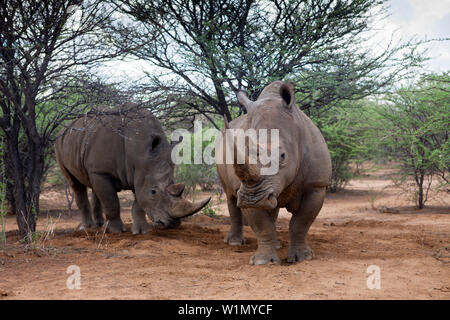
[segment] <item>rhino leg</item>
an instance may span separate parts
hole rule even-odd
[[[318,188],[303,194],[298,209],[294,211],[290,223],[289,229],[290,235],[290,246],[287,252],[287,262],[294,263],[298,261],[309,260],[313,258],[313,252],[307,243],[306,236],[309,229],[322,207],[326,191],[326,188]]]
[[[120,217],[120,205],[116,190],[112,181],[108,178],[104,176],[97,174],[91,174],[90,179],[93,190],[99,199],[102,207],[105,211],[105,213],[107,220],[107,228],[108,232],[117,233],[127,231]]]
[[[94,220],[94,224],[99,227],[103,225],[104,224],[104,220],[103,215],[101,203],[98,197],[94,191],[92,189],[91,198],[92,208]]]
[[[92,219],[91,209],[87,193],[87,188],[83,185],[77,181],[72,181],[71,185],[74,192],[75,200],[80,211],[81,211],[82,221],[79,227],[81,229],[87,229],[97,227]]]
[[[145,215],[145,211],[139,206],[136,200],[134,200],[132,208],[132,214],[133,220],[132,229],[131,229],[133,234],[140,234],[140,233],[144,234],[148,232],[151,228],[150,224],[147,223]]]
[[[276,238],[276,228],[275,221],[278,210],[248,209],[242,209],[252,229],[257,236],[258,246],[257,252],[250,258],[250,264],[258,265],[272,263],[280,265],[281,261],[276,251],[278,242]]]
[[[276,222],[278,217],[279,212],[279,208],[276,208],[271,215],[273,221],[276,226]],[[277,250],[281,248],[282,246],[281,247],[281,243],[280,241],[276,239],[275,244],[275,246]]]
[[[227,197],[227,203],[231,221],[231,227],[228,233],[224,239],[224,242],[230,244],[228,245],[236,246],[245,244],[245,239],[243,235],[243,218],[242,214],[241,209],[237,207],[236,203],[237,199],[230,196],[231,197]]]

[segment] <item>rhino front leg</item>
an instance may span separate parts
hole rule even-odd
[[[105,213],[107,220],[107,228],[108,232],[117,233],[127,231],[120,217],[120,205],[116,190],[115,190],[113,182],[107,177],[102,175],[96,174],[91,174],[90,179],[92,186],[93,190],[99,199],[102,207],[105,211]]]
[[[271,214],[272,219],[275,225],[276,225],[276,223],[279,213],[279,208],[276,208]],[[275,245],[276,249],[280,249],[282,246],[281,247],[281,242],[277,239],[276,238]]]
[[[294,263],[312,259],[313,255],[313,250],[307,245],[306,236],[309,229],[322,207],[326,191],[326,188],[318,188],[303,194],[298,209],[294,211],[290,223],[289,229],[290,235],[290,246],[287,252],[287,262]]]
[[[228,245],[236,246],[245,244],[245,239],[243,235],[243,218],[242,214],[241,209],[237,207],[236,202],[236,198],[227,196],[227,203],[231,221],[231,227],[228,233],[224,239],[224,242],[230,244]]]
[[[271,211],[259,209],[242,209],[250,226],[257,236],[258,246],[257,252],[250,258],[250,264],[259,265],[271,263],[280,264],[281,262],[276,250],[277,248],[278,242],[276,238],[276,228],[275,221],[278,210]]]
[[[133,216],[132,233],[135,234],[140,234],[140,233],[144,234],[148,232],[151,228],[150,224],[146,221],[145,212],[139,205],[136,200],[134,200],[132,208],[132,218]]]

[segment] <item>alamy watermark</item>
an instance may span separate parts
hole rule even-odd
[[[244,164],[259,165],[261,175],[273,175],[278,173],[279,169],[279,154],[280,146],[278,129],[226,129],[224,134],[217,129],[211,128],[203,130],[201,121],[196,120],[194,123],[194,131],[193,136],[187,129],[177,129],[172,134],[172,141],[182,141],[173,148],[171,156],[173,161],[176,165],[183,164],[227,164]]]
[[[81,289],[81,270],[79,266],[75,265],[71,265],[67,268],[66,273],[71,275],[66,279],[66,285],[68,289],[72,290],[76,289],[77,290]]]
[[[366,273],[371,275],[367,278],[366,284],[367,288],[371,290],[376,289],[381,289],[381,270],[379,266],[375,265],[371,265],[367,267],[366,272]]]

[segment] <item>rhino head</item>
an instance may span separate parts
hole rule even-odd
[[[177,227],[180,223],[180,219],[194,214],[200,210],[210,201],[210,197],[201,201],[195,202],[188,201],[182,196],[185,186],[183,183],[174,184],[174,165],[171,159],[171,152],[174,145],[168,142],[161,126],[155,119],[153,124],[150,126],[135,128],[129,133],[125,143],[126,164],[129,175],[133,177],[134,193],[139,206],[153,222],[156,227],[167,228]]]
[[[279,206],[280,195],[294,180],[299,169],[300,157],[298,138],[292,135],[299,130],[293,130],[296,125],[294,119],[297,115],[294,111],[295,106],[294,93],[292,85],[278,81],[279,85],[263,91],[256,101],[251,101],[244,91],[239,91],[237,95],[238,101],[247,109],[246,129],[255,129],[257,133],[262,129],[279,129],[279,140],[276,144],[270,141],[263,145],[258,140],[257,149],[266,148],[267,154],[271,154],[275,145],[278,149],[278,156],[277,163],[278,169],[275,174],[267,175],[260,174],[263,166],[259,160],[252,164],[249,160],[249,139],[245,139],[245,160],[243,164],[239,164],[236,158],[239,151],[235,145],[234,156],[235,154],[234,171],[241,183],[237,193],[237,205],[241,208],[252,208],[273,209]]]

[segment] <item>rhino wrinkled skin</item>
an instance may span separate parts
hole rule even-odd
[[[225,122],[225,128],[236,129],[279,129],[279,170],[276,174],[264,176],[260,174],[261,163],[251,164],[246,157],[244,164],[237,164],[235,159],[233,164],[217,164],[219,177],[227,197],[227,203],[231,221],[231,227],[224,241],[231,245],[242,245],[245,241],[243,235],[243,215],[256,235],[258,242],[257,252],[250,259],[251,264],[281,263],[277,250],[280,245],[276,238],[276,220],[280,208],[286,208],[292,215],[289,226],[290,244],[287,253],[287,262],[294,262],[312,258],[313,254],[306,240],[306,234],[323,205],[326,189],[331,177],[331,162],[328,148],[320,131],[313,123],[295,104],[294,93],[292,85],[280,81],[276,81],[264,88],[256,101],[251,101],[242,90],[237,93],[238,102],[246,108],[247,113],[235,119],[229,123]],[[225,155],[224,149],[230,146],[223,131],[222,137],[217,140],[216,153]]]
[[[196,203],[189,202],[182,197],[184,187],[183,183],[174,184],[173,171],[175,166],[171,160],[172,146],[167,140],[162,127],[155,117],[147,110],[136,110],[129,108],[120,111],[106,112],[100,115],[87,115],[76,120],[66,128],[62,129],[55,143],[56,158],[62,172],[74,192],[76,202],[82,214],[81,228],[89,228],[101,226],[104,222],[103,211],[107,219],[107,231],[112,232],[126,231],[120,216],[120,206],[117,192],[124,190],[132,190],[135,196],[132,208],[133,223],[132,228],[133,234],[146,233],[151,227],[146,220],[145,214],[153,221],[155,227],[177,227],[180,223],[180,218],[194,214],[205,206],[210,198]],[[91,207],[87,194],[87,187],[92,189]]]

